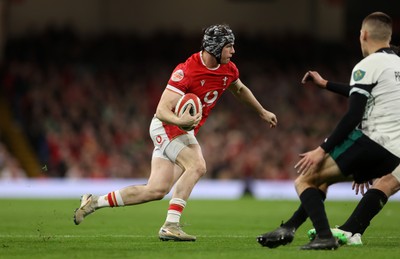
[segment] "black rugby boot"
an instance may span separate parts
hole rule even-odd
[[[282,245],[285,245],[292,242],[294,238],[295,232],[295,227],[291,228],[285,227],[282,225],[273,231],[265,233],[257,237],[257,242],[263,246],[265,246],[271,248],[275,248]]]

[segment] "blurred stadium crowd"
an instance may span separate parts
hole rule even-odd
[[[145,178],[149,175],[151,154],[153,146],[148,134],[148,128],[159,98],[175,66],[200,49],[201,34],[191,37],[185,37],[175,32],[161,32],[145,39],[134,35],[121,35],[111,34],[87,37],[78,36],[71,28],[48,28],[48,29],[8,40],[1,68],[1,88],[8,101],[15,120],[28,137],[41,164],[47,166],[42,177],[81,178]],[[359,49],[339,44],[316,42],[310,37],[289,35],[272,37],[272,35],[250,36],[237,32],[234,61],[238,65],[241,80],[251,88],[262,104],[278,116],[278,128],[271,129],[248,108],[238,103],[229,92],[225,94],[198,135],[208,167],[207,177],[214,179],[239,179],[251,177],[257,179],[292,179],[297,176],[293,167],[298,159],[298,154],[316,147],[326,138],[346,109],[346,98],[311,87],[301,87],[300,81],[304,73],[310,69],[319,71],[325,78],[347,83],[353,66],[361,56]],[[5,145],[0,145],[0,166],[2,178],[22,177],[26,174]]]

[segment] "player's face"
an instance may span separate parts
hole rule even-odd
[[[235,52],[234,47],[232,43],[228,43],[230,44],[225,45],[223,49],[222,48],[221,59],[221,64],[225,64],[229,63],[229,62],[231,58]]]

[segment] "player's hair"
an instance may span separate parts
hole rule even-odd
[[[364,18],[362,25],[362,27],[368,31],[369,35],[369,37],[373,40],[386,42],[391,40],[392,30],[392,21],[391,17],[384,13],[380,12],[374,12]]]
[[[218,24],[216,25],[212,25],[204,30],[204,35],[202,41],[202,50],[205,50],[211,54],[217,59],[218,63],[220,63],[221,55],[223,47],[230,43],[234,44],[235,38],[233,32],[230,27],[226,24]]]

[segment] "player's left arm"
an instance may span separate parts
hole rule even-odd
[[[232,94],[239,100],[247,105],[257,112],[262,119],[269,123],[271,128],[276,127],[277,123],[277,119],[275,114],[267,110],[261,105],[252,92],[247,86],[242,83],[240,79],[237,79],[235,82],[230,85],[228,89],[229,89]]]

